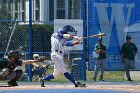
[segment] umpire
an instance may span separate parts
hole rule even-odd
[[[128,35],[126,37],[126,43],[123,44],[122,47],[121,51],[122,61],[124,64],[124,68],[126,73],[127,81],[132,81],[131,77],[130,76],[130,69],[134,69],[135,67],[135,60],[134,60],[136,53],[138,50],[135,44],[131,42],[131,37],[132,36]]]
[[[21,77],[23,72],[21,71],[23,70],[18,69],[14,69],[18,66],[21,66],[22,65],[22,61],[19,60],[19,52],[13,50],[8,53],[8,58],[1,58],[0,61],[0,80],[8,80],[8,85],[11,86],[18,86],[17,82],[18,78],[20,78]]]

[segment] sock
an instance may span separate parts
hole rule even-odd
[[[73,77],[67,72],[63,74],[65,75],[65,77],[69,80],[75,84],[76,84],[76,83]]]
[[[43,76],[43,80],[47,80],[54,79],[54,78],[53,74],[49,74],[48,76],[44,77]]]

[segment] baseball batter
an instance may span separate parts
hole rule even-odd
[[[73,46],[78,44],[82,41],[76,36],[75,36],[68,34],[68,30],[72,30],[71,28],[63,27],[63,29],[59,29],[59,31],[52,34],[51,39],[51,59],[53,63],[54,61],[54,70],[53,74],[51,74],[47,76],[40,79],[41,86],[44,87],[45,87],[44,85],[44,81],[47,80],[53,79],[58,77],[61,74],[59,73],[63,73],[66,78],[72,82],[75,86],[76,87],[86,87],[86,85],[76,81],[74,79],[69,73],[66,68],[66,64],[65,66],[63,58],[64,50],[64,46]],[[75,41],[71,41],[71,39],[76,39]],[[68,38],[69,40],[69,41],[67,40]]]

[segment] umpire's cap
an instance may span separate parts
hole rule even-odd
[[[20,54],[19,52],[15,50],[11,50],[8,54],[8,57],[14,57],[19,58]]]
[[[126,39],[131,39],[131,37],[132,36],[128,35],[127,34]]]

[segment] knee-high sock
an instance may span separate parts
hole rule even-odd
[[[75,84],[76,84],[76,83],[73,77],[67,72],[63,74],[65,75],[65,77],[69,80]]]
[[[54,79],[54,78],[53,74],[49,74],[48,76],[44,77],[43,76],[43,80],[47,80]]]

